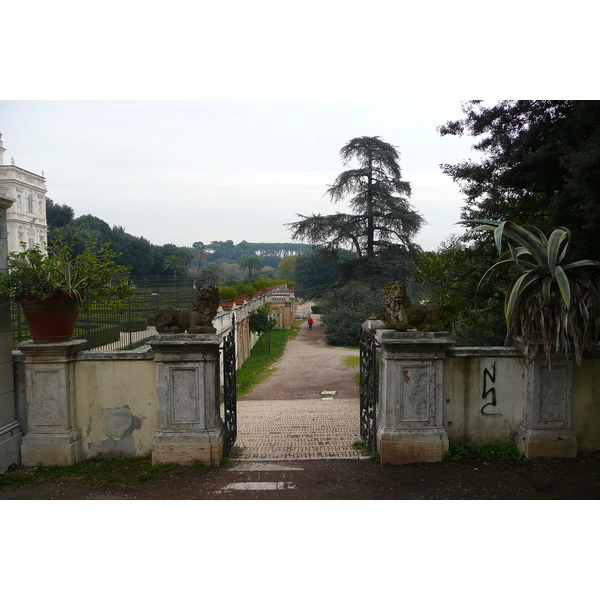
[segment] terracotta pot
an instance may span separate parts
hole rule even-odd
[[[36,296],[25,296],[20,300],[25,318],[34,343],[58,343],[68,341],[72,339],[79,311],[77,301],[66,292],[61,292],[41,301]]]

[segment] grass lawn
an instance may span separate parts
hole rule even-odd
[[[288,339],[292,339],[297,336],[300,327],[302,322],[293,322],[292,330],[275,329],[271,333],[271,352],[268,351],[268,346],[266,335],[261,336],[262,340],[262,346],[260,339],[252,349],[250,355],[241,368],[236,371],[236,379],[238,396],[250,393],[257,385],[269,377],[277,369],[269,368],[283,353]]]

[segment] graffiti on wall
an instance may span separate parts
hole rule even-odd
[[[486,401],[491,394],[491,400],[485,404],[481,409],[481,414],[488,416],[495,416],[502,414],[498,412],[489,412],[490,408],[487,407],[497,407],[496,386],[488,387],[489,384],[496,384],[496,362],[494,361],[491,371],[486,368],[483,374],[483,386],[482,399]]]

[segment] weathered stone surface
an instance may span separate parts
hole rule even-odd
[[[527,458],[542,457],[575,457],[577,453],[577,441],[576,434],[571,425],[571,415],[573,364],[571,360],[554,360],[551,369],[546,365],[544,358],[536,358],[526,369],[526,391],[523,421],[519,428],[515,441],[518,448]]]
[[[152,441],[152,459],[154,464],[174,463],[183,464],[199,463],[214,466],[219,464],[223,456],[225,430],[219,408],[220,383],[219,364],[219,351],[222,335],[204,334],[196,335],[184,334],[156,336],[150,343],[154,351],[156,367],[157,397],[157,430]]]
[[[85,345],[85,340],[73,340],[68,342],[53,344],[35,344],[32,340],[18,344],[25,357],[26,396],[27,400],[27,432],[23,439],[22,448],[22,461],[24,466],[47,465],[67,465],[84,459],[81,436],[76,423],[76,414],[74,380],[74,358]]]
[[[380,346],[380,407],[377,430],[377,447],[382,463],[399,464],[440,461],[449,444],[447,434],[443,426],[443,358],[452,341],[446,332],[399,332],[388,330],[377,330],[376,339]]]

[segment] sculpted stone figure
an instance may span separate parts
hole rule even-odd
[[[443,331],[445,327],[445,317],[443,309],[438,305],[433,304],[427,305],[413,305],[408,297],[405,286],[402,282],[390,282],[384,287],[383,294],[384,304],[389,314],[380,316],[387,327],[400,331],[405,331],[409,329],[416,329],[420,331]]]
[[[212,322],[216,315],[220,304],[219,288],[215,286],[202,285],[197,292],[195,300],[192,306],[192,322],[187,331],[192,334],[207,333],[216,333],[216,329],[212,326]]]
[[[170,306],[166,306],[159,310],[159,311],[155,317],[155,325],[158,332],[164,334],[176,334],[184,332],[190,327],[191,323],[192,313],[191,309],[184,309],[174,308]]]
[[[165,306],[158,312],[155,318],[155,325],[158,332],[164,334],[178,334],[186,331],[191,334],[216,334],[216,329],[212,326],[212,322],[218,311],[220,300],[218,287],[203,285],[198,289],[195,300],[191,309],[181,309]]]

